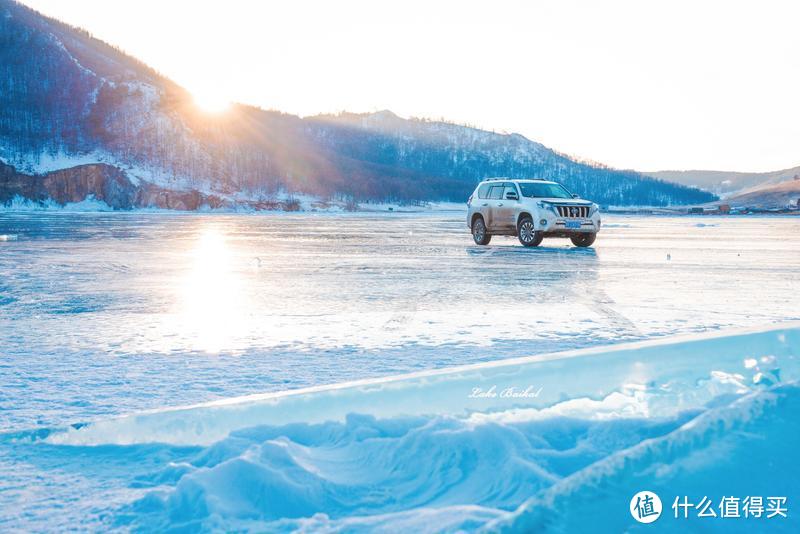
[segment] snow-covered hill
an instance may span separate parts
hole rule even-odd
[[[697,187],[714,193],[723,197],[735,196],[751,189],[774,185],[792,180],[796,177],[800,177],[800,166],[771,172],[755,173],[707,170],[667,171],[646,172],[647,175],[692,187]]]
[[[737,206],[765,208],[785,208],[789,206],[800,207],[800,179],[783,182],[772,185],[767,185],[748,189],[730,197],[725,200],[732,205]]]
[[[632,171],[620,171],[581,163],[516,134],[500,134],[443,122],[403,119],[388,112],[303,118],[238,104],[223,114],[208,114],[197,108],[188,92],[142,63],[80,30],[43,16],[11,0],[0,0],[0,159],[21,174],[40,174],[99,162],[121,170],[136,187],[143,183],[166,190],[268,202],[283,193],[302,193],[323,199],[384,200],[446,200],[463,202],[479,180],[487,176],[537,177],[557,179],[579,194],[604,204],[660,205],[713,201],[708,193],[646,177]]]

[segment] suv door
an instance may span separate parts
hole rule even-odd
[[[502,221],[499,221],[497,215],[498,205],[501,201],[503,197],[504,185],[501,181],[496,183],[492,183],[489,189],[488,196],[485,201],[484,216],[487,228],[491,231],[496,231],[502,227]]]
[[[513,182],[504,182],[501,198],[494,209],[495,215],[495,224],[498,229],[505,231],[516,231],[516,217],[517,205],[519,201],[519,192],[516,186]],[[513,195],[508,195],[508,193],[513,193]]]

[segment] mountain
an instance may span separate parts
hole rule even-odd
[[[187,205],[181,198],[218,199],[221,205],[268,200],[289,193],[302,193],[318,197],[360,200],[465,200],[479,180],[487,176],[538,177],[559,180],[573,191],[606,205],[658,205],[707,202],[716,198],[707,192],[624,171],[581,163],[517,134],[499,134],[444,122],[403,119],[389,112],[329,115],[304,118],[239,104],[219,115],[202,113],[186,90],[133,58],[80,30],[46,17],[11,0],[0,0],[0,163],[4,163],[0,203],[7,203],[15,196],[45,198],[61,203],[83,193],[103,198],[110,180],[128,192],[119,199],[118,207]],[[74,176],[78,186],[60,186]],[[28,184],[25,177],[40,177]]]
[[[800,207],[800,178],[775,184],[767,185],[749,189],[725,199],[725,202],[733,206],[763,208],[769,209],[774,208],[778,208],[782,209],[791,205],[795,207]]]
[[[760,173],[753,173],[705,170],[667,171],[646,172],[644,174],[665,180],[709,191],[721,196],[730,196],[744,191],[751,188],[772,185],[791,180],[800,175],[800,166],[782,170]]]

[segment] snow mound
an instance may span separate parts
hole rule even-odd
[[[586,531],[586,517],[602,517],[604,531],[624,531],[631,526],[631,518],[618,511],[624,510],[628,498],[644,488],[661,496],[665,516],[659,521],[676,530],[689,527],[715,532],[752,532],[754,517],[749,521],[726,520],[721,523],[697,517],[691,511],[688,518],[676,517],[672,505],[676,497],[688,496],[690,502],[696,503],[707,495],[718,507],[723,496],[763,496],[782,496],[795,503],[800,495],[797,484],[800,468],[795,460],[800,441],[800,387],[794,382],[763,392],[754,392],[724,407],[711,409],[666,435],[618,452],[558,482],[529,500],[512,514],[495,518],[484,527],[487,532],[571,532]],[[761,527],[771,532],[797,532],[798,522],[777,517]],[[582,510],[580,515],[570,514],[571,510]]]
[[[131,507],[136,514],[135,526],[151,529],[194,527],[245,530],[250,522],[292,524],[296,529],[307,519],[321,513],[338,528],[355,528],[351,520],[359,518],[365,529],[376,525],[366,518],[418,509],[435,509],[465,529],[461,507],[475,502],[482,515],[500,516],[529,497],[612,452],[624,449],[677,427],[689,417],[689,413],[667,419],[620,418],[613,420],[593,420],[552,416],[508,424],[447,417],[427,417],[376,419],[371,416],[349,415],[344,422],[255,427],[238,431],[205,449],[180,467],[170,466],[144,482],[179,478],[173,490],[152,493]],[[415,529],[429,530],[417,517]],[[465,518],[471,523],[477,519],[469,515]]]
[[[675,496],[778,495],[798,498],[795,452],[800,445],[800,365],[800,324],[764,330],[656,341],[538,356],[269,395],[257,395],[173,410],[152,412],[24,437],[59,449],[136,451],[145,456],[172,454],[168,461],[149,460],[156,468],[135,477],[132,486],[145,489],[137,499],[115,511],[115,526],[136,530],[361,532],[408,530],[420,532],[486,531],[539,532],[627,531],[635,526],[627,508],[631,495],[645,488],[659,493],[664,503],[663,528],[680,529],[669,508]],[[730,522],[698,525],[713,531],[737,531],[752,525]],[[776,525],[789,531],[797,524],[789,521]]]
[[[668,496],[675,487],[710,495],[753,494],[797,496],[792,482],[800,472],[790,452],[800,444],[800,429],[795,417],[800,405],[800,390],[795,383],[749,394],[725,406],[663,418],[582,419],[553,416],[501,425],[489,420],[478,424],[446,417],[377,420],[368,416],[349,416],[344,423],[253,427],[236,433],[199,453],[187,463],[153,474],[152,482],[177,479],[174,489],[151,492],[124,513],[136,528],[160,530],[168,527],[206,530],[327,531],[371,531],[404,526],[418,532],[472,530],[485,525],[488,531],[532,532],[562,531],[563,523],[552,518],[569,518],[570,509],[591,510],[601,517],[605,505],[607,520],[623,531],[630,521],[625,505],[627,497],[646,487]],[[580,518],[565,531],[583,531]],[[788,478],[776,478],[776,464]],[[608,399],[612,407],[619,399]]]

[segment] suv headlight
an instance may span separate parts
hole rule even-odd
[[[546,201],[537,201],[536,204],[537,207],[550,213],[558,217],[560,215],[554,203]]]
[[[594,215],[599,209],[599,205],[595,203],[594,202],[591,206],[589,216]]]
[[[555,207],[552,203],[544,201],[537,201],[536,204],[540,209],[546,210],[556,215],[558,215],[558,213],[555,208]]]

